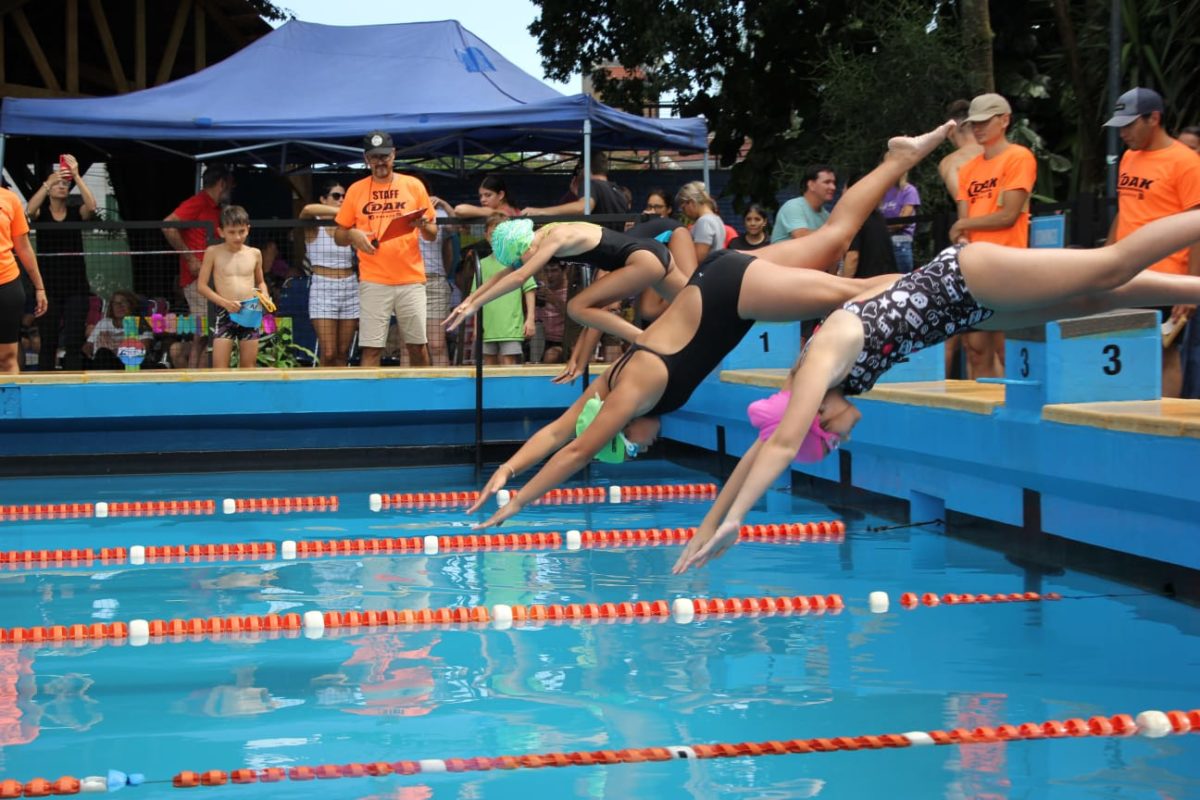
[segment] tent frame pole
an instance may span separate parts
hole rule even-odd
[[[582,172],[584,205],[583,210],[584,215],[590,215],[591,211],[591,145],[592,129],[590,120],[584,119],[583,124],[583,167]]]

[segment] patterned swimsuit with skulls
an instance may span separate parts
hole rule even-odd
[[[842,387],[845,395],[856,395],[868,391],[885,371],[911,354],[968,330],[991,317],[995,312],[980,305],[969,292],[959,267],[958,256],[962,246],[957,244],[941,252],[932,261],[902,278],[875,297],[861,302],[847,302],[842,308],[859,317],[863,326],[864,340],[863,348]]]

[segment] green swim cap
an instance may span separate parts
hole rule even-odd
[[[605,445],[594,457],[597,460],[608,463],[623,463],[626,459],[625,436],[619,432],[616,436]],[[576,429],[577,437],[583,433],[592,423],[602,407],[603,402],[597,394],[587,400],[577,418]]]
[[[533,238],[533,222],[529,219],[513,219],[500,223],[494,229],[490,238],[495,258],[506,267],[515,268],[521,266],[521,256],[531,246]]]

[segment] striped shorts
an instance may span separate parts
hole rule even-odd
[[[359,319],[359,281],[351,274],[345,278],[337,279],[313,274],[311,278],[309,300],[309,315],[311,319]]]

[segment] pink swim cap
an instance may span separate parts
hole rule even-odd
[[[790,391],[782,390],[766,398],[752,402],[746,409],[750,423],[760,431],[759,440],[766,441],[777,429],[790,398]],[[811,463],[819,461],[839,446],[840,438],[837,434],[822,430],[818,417],[813,420],[809,430],[799,448],[794,460],[798,463]]]

